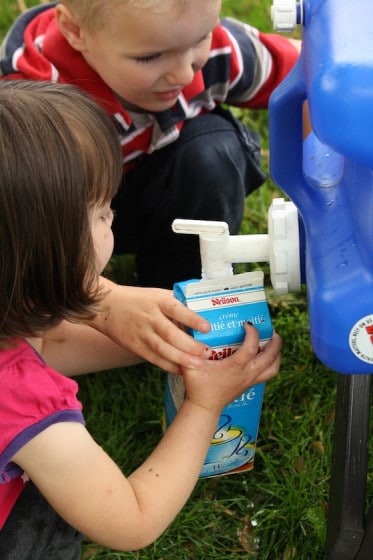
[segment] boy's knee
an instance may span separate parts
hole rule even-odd
[[[196,118],[186,122],[180,138],[177,157],[183,170],[192,180],[220,185],[223,190],[228,187],[242,189],[245,196],[264,182],[265,175],[260,168],[260,144],[258,135],[250,131],[232,117],[228,120],[219,114],[211,113]]]

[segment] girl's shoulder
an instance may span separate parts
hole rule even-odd
[[[66,377],[47,365],[30,344],[24,340],[16,340],[12,346],[0,351],[0,409],[8,411],[8,416],[24,424],[29,425],[39,422],[52,415],[59,414],[63,411],[75,411],[81,414],[82,406],[77,397],[78,385],[73,379]]]

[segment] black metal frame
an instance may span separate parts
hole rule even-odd
[[[371,374],[354,374],[352,375],[339,375],[338,380],[334,429],[332,465],[327,526],[326,560],[373,560],[373,505],[366,516],[366,496],[368,461],[369,426],[370,418],[370,400]]]

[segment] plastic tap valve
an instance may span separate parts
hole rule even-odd
[[[239,263],[269,262],[270,268],[271,283],[275,291],[280,294],[285,294],[291,291],[299,291],[301,283],[301,272],[299,248],[299,237],[298,214],[296,207],[292,202],[286,202],[281,198],[276,198],[272,202],[268,212],[268,234],[246,235],[230,235],[228,224],[224,222],[214,221],[176,219],[171,226],[175,233],[192,234],[199,235],[202,269],[202,279],[213,279],[231,275],[233,271],[232,263]]]

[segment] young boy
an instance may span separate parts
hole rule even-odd
[[[270,94],[286,75],[297,59],[297,48],[284,37],[264,33],[233,19],[218,20],[222,0],[63,0],[58,3],[45,4],[25,12],[15,23],[3,44],[0,71],[6,78],[58,81],[74,84],[92,95],[112,116],[116,123],[123,151],[125,178],[114,205],[117,215],[114,225],[115,253],[136,253],[139,285],[172,288],[173,282],[201,276],[198,237],[172,234],[171,225],[174,218],[217,220],[227,221],[232,235],[239,232],[243,213],[245,197],[266,178],[260,168],[260,148],[258,135],[247,129],[227,110],[221,108],[222,103],[249,108],[265,108]]]

